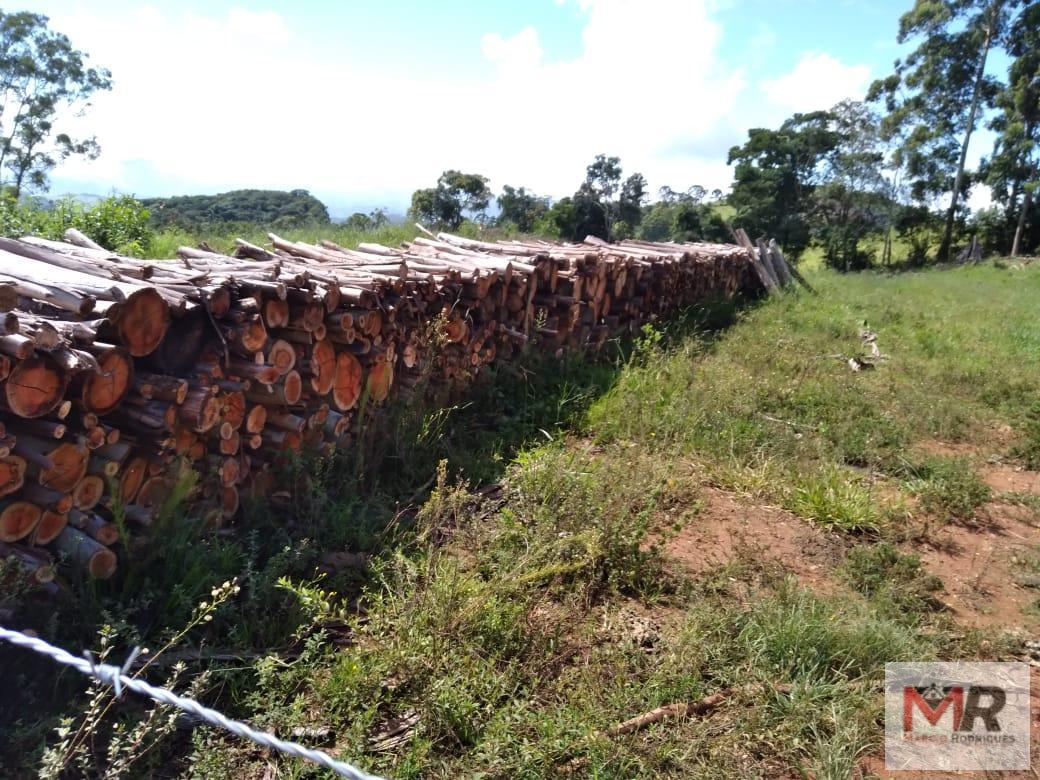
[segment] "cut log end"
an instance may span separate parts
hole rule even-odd
[[[40,417],[52,411],[62,404],[68,381],[67,375],[59,367],[49,360],[37,357],[22,361],[12,371],[5,385],[5,395],[8,408],[17,415],[26,418]]]
[[[144,288],[131,294],[119,308],[116,324],[121,342],[133,357],[142,357],[150,354],[156,350],[162,342],[170,324],[170,307],[155,288]]]
[[[51,469],[43,469],[40,474],[40,484],[65,493],[71,492],[74,488],[84,477],[87,471],[89,460],[89,451],[84,447],[68,442],[64,442],[47,454],[53,465]]]
[[[0,542],[16,542],[28,536],[34,529],[40,521],[42,514],[41,508],[32,503],[25,501],[11,501],[6,503],[0,511]]]
[[[360,397],[362,388],[362,368],[360,363],[354,355],[348,352],[341,352],[337,355],[336,362],[335,379],[332,390],[333,401],[337,409],[341,411],[347,411],[355,407]]]
[[[393,365],[387,361],[376,361],[369,370],[366,385],[369,396],[374,402],[383,402],[388,396],[393,380]]]
[[[89,374],[83,385],[82,398],[84,407],[89,411],[102,415],[107,414],[116,408],[126,395],[133,383],[133,363],[128,352],[119,348],[114,348],[102,355],[98,361],[101,371]]]

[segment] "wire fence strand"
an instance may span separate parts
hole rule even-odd
[[[244,723],[227,718],[223,714],[164,688],[158,687],[128,675],[129,668],[137,654],[132,654],[123,667],[95,662],[89,655],[79,658],[39,638],[0,626],[0,639],[50,658],[59,664],[70,667],[113,687],[117,698],[125,690],[130,690],[193,715],[208,724],[222,728],[238,736],[252,741],[262,746],[321,765],[340,776],[354,780],[384,780],[351,765],[334,759],[323,751],[308,748],[291,741],[282,740],[269,733],[257,730]]]

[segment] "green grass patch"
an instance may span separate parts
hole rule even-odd
[[[976,510],[992,497],[992,492],[973,469],[969,461],[961,458],[945,458],[935,457],[910,466],[906,469],[912,476],[907,485],[908,489],[918,497],[921,509],[943,520],[971,520],[975,515]]]

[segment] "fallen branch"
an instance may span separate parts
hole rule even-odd
[[[763,683],[735,688],[726,688],[693,702],[681,702],[664,705],[622,722],[605,731],[597,732],[593,735],[611,737],[636,732],[650,725],[669,719],[707,715],[736,694],[748,694],[761,692],[767,688]],[[786,693],[791,690],[791,685],[771,686],[774,691]]]

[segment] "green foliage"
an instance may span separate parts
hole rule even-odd
[[[948,260],[958,203],[966,193],[971,177],[964,175],[965,154],[978,120],[977,110],[993,106],[1000,84],[984,70],[991,49],[999,43],[1007,27],[1008,16],[1022,0],[916,0],[912,9],[901,17],[898,40],[902,45],[914,39],[919,43],[906,57],[896,61],[894,75],[873,83],[868,94],[869,101],[883,101],[887,113],[881,124],[882,137],[895,143],[894,166],[904,171],[914,200],[925,206],[941,193],[952,193],[939,254],[941,260]]]
[[[841,569],[842,576],[856,591],[868,598],[887,616],[912,622],[921,622],[922,616],[941,607],[934,594],[942,590],[941,581],[935,576],[927,573],[918,557],[901,552],[889,543],[882,542],[877,544],[853,548]]]
[[[72,156],[81,155],[93,160],[101,152],[95,138],[75,139],[59,129],[61,121],[86,107],[94,93],[111,89],[111,75],[107,70],[87,66],[88,55],[74,48],[66,36],[49,28],[47,16],[25,12],[0,12],[0,102],[5,109],[0,116],[0,185],[7,185],[16,200],[24,189],[46,190],[48,173],[60,162]]]
[[[37,235],[54,240],[61,240],[67,228],[76,228],[107,249],[132,256],[145,257],[151,252],[154,235],[149,219],[149,211],[138,201],[131,196],[119,196],[113,195],[88,206],[73,200],[59,201],[47,210],[30,204],[21,204],[11,198],[0,199],[0,234],[13,237]]]
[[[704,203],[705,192],[703,187],[694,186],[684,193],[676,193],[668,187],[661,188],[659,201],[645,207],[637,234],[640,239],[651,241],[676,241],[680,242],[701,241],[726,243],[732,239],[727,225],[721,214],[717,204]]]
[[[991,498],[991,491],[964,459],[943,458],[935,457],[910,467],[909,489],[919,498],[922,509],[943,519],[968,520],[973,518],[977,509]]]
[[[620,159],[600,154],[587,167],[585,180],[573,196],[564,198],[554,204],[546,217],[554,235],[568,241],[581,241],[590,236],[608,240],[615,240],[634,236],[643,216],[643,207],[647,199],[647,183],[641,173],[631,174],[623,183]]]
[[[344,221],[344,226],[350,230],[360,233],[364,233],[378,230],[388,224],[389,219],[384,209],[376,209],[368,214],[357,212]]]
[[[237,190],[215,195],[196,195],[146,199],[142,201],[151,211],[153,224],[167,228],[172,227],[196,231],[217,230],[240,223],[250,223],[274,230],[281,230],[311,225],[329,225],[329,215],[324,204],[305,190],[296,189],[288,192],[273,190]]]
[[[1023,460],[1029,469],[1040,469],[1040,402],[1035,402],[1028,411],[1023,428],[1023,442],[1015,448],[1014,454]]]
[[[850,532],[877,531],[880,519],[873,494],[842,470],[831,468],[801,478],[787,499],[786,505],[793,512],[824,527]]]
[[[1040,199],[1037,192],[1037,181],[1040,176],[1040,3],[1028,2],[1009,28],[1015,31],[1007,39],[1008,54],[1012,59],[1006,83],[996,101],[999,110],[990,123],[990,128],[998,133],[992,156],[984,161],[981,172],[993,193],[994,200],[1004,208],[1000,219],[994,213],[979,226],[987,247],[995,251],[1013,254],[1035,252],[1040,245]]]
[[[413,195],[409,212],[411,219],[433,226],[443,226],[452,230],[456,230],[467,216],[481,220],[490,202],[492,195],[488,185],[488,178],[475,174],[467,174],[452,169],[442,173],[435,188],[417,190]]]
[[[524,187],[516,188],[509,185],[504,185],[502,194],[496,199],[499,209],[498,223],[512,225],[522,233],[529,233],[533,231],[538,221],[544,218],[548,211],[548,199],[539,197],[527,191]]]
[[[790,257],[797,259],[808,246],[811,238],[811,227],[808,217],[812,192],[820,180],[822,160],[837,148],[841,138],[833,127],[833,115],[828,112],[814,112],[809,114],[797,114],[783,123],[777,131],[758,128],[749,130],[747,143],[729,150],[728,163],[735,166],[733,187],[728,201],[736,210],[735,223],[753,236],[765,235],[776,239]]]

